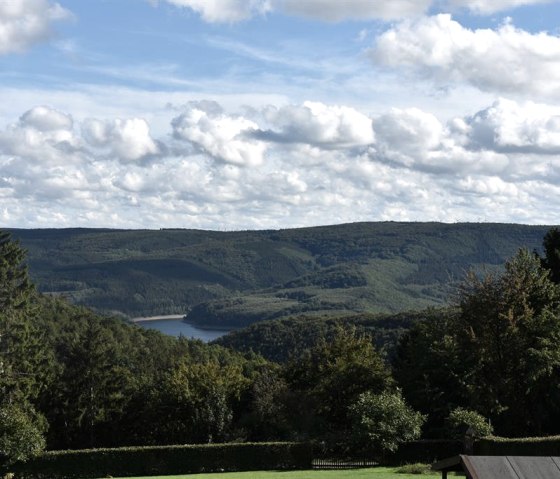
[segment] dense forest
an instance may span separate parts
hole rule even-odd
[[[38,293],[29,279],[23,247],[6,233],[0,233],[0,457],[5,464],[30,457],[44,449],[282,439],[315,440],[360,450],[392,451],[403,441],[419,437],[454,437],[470,424],[479,436],[491,433],[514,436],[560,433],[560,230],[549,230],[544,239],[543,257],[522,248],[498,272],[469,272],[460,283],[450,308],[390,316],[355,316],[350,323],[319,317],[305,324],[301,319],[256,325],[244,332],[257,346],[266,337],[260,350],[251,350],[234,335],[215,345],[164,335],[137,327],[119,319],[102,317],[82,307],[69,304],[63,299]]]
[[[386,223],[364,223],[272,231],[217,232],[194,230],[169,230],[149,231],[72,229],[58,230],[11,230],[12,235],[27,249],[31,277],[40,292],[64,297],[75,303],[109,314],[120,314],[131,317],[164,314],[188,314],[188,321],[207,326],[243,327],[259,321],[299,316],[336,317],[366,313],[392,313],[443,305],[454,287],[468,269],[497,269],[522,246],[531,250],[539,247],[548,227],[498,224]]]

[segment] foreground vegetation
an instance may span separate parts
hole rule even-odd
[[[311,441],[322,445],[324,454],[364,454],[382,461],[402,443],[421,436],[428,438],[460,437],[470,425],[480,437],[493,432],[508,436],[559,434],[560,430],[560,230],[551,230],[544,238],[544,258],[522,249],[508,261],[500,272],[467,275],[458,290],[452,308],[416,314],[396,342],[391,355],[379,350],[375,332],[365,320],[358,328],[339,321],[324,329],[309,330],[310,343],[294,341],[290,354],[276,362],[255,353],[166,336],[71,305],[58,298],[38,294],[27,275],[24,250],[6,234],[0,234],[0,459],[5,467],[29,459],[44,449],[70,449],[123,446],[262,441]],[[139,448],[129,451],[142,457]],[[285,333],[278,340],[289,343]]]

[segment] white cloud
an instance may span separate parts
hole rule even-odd
[[[82,129],[82,133],[85,139],[90,145],[100,148],[109,148],[113,154],[123,161],[127,162],[134,161],[153,155],[160,153],[160,149],[150,135],[150,131],[148,123],[144,119],[138,118],[130,119],[117,119],[110,121],[103,121],[95,119],[88,119],[83,122]]]
[[[182,7],[187,7],[200,14],[203,19],[208,22],[222,22],[231,23],[246,20],[256,14],[263,14],[270,10],[270,0],[166,0],[170,3]]]
[[[382,0],[378,1],[368,0],[165,0],[177,6],[189,8],[199,14],[204,21],[212,23],[231,23],[248,20],[256,15],[261,15],[274,11],[290,15],[301,16],[322,21],[335,22],[350,20],[371,20],[375,19],[390,20],[418,17],[427,12],[430,8],[442,10],[451,9],[466,9],[481,15],[485,15],[514,8],[520,6],[547,3],[554,0],[395,0]]]
[[[16,162],[23,166],[23,162],[16,160],[20,158],[46,165],[56,164],[60,166],[76,159],[75,151],[79,146],[79,141],[75,136],[72,130],[73,126],[73,121],[71,116],[48,107],[40,106],[25,112],[16,123],[9,125],[5,130],[0,132],[0,155],[14,155]]]
[[[414,21],[405,21],[391,28],[379,36],[371,53],[375,62],[392,67],[403,67],[432,78],[439,83],[469,83],[484,91],[556,97],[560,97],[560,38],[546,33],[533,34],[516,28],[507,22],[496,30],[484,29],[470,30],[453,20],[449,14],[441,14]]]
[[[463,144],[468,142],[460,135],[456,135],[457,121],[452,124],[453,128],[441,124],[437,118],[430,114],[417,109],[412,108],[405,110],[396,109],[375,119],[374,124],[377,140],[375,146],[371,148],[370,155],[374,160],[436,174],[445,174],[455,176],[470,172],[489,174],[503,173],[509,165],[508,157],[492,150],[472,151]]]
[[[272,131],[264,133],[263,136],[278,141],[289,143],[296,142],[335,148],[341,148],[368,145],[375,141],[371,119],[354,109],[343,106],[330,106],[322,103],[309,101],[300,106],[286,106],[279,109],[272,107],[265,110],[265,116],[272,126]]]
[[[396,0],[382,1],[360,0],[275,0],[274,6],[285,13],[329,21],[378,19],[388,20],[420,15],[428,9],[432,0]]]
[[[466,8],[476,13],[484,15],[506,10],[517,7],[522,6],[549,3],[554,0],[449,0],[447,3],[451,6]]]
[[[5,54],[24,51],[33,45],[49,38],[52,33],[52,23],[70,17],[70,12],[62,7],[57,3],[53,3],[47,0],[9,0],[0,2],[0,54]]]
[[[23,114],[20,119],[21,124],[32,127],[38,130],[43,131],[71,130],[73,126],[73,121],[71,116],[46,106],[37,106]]]
[[[473,145],[478,148],[509,152],[551,154],[560,154],[560,107],[552,106],[531,102],[519,103],[505,99],[499,99],[491,106],[477,113],[466,121],[469,129],[468,135]]]
[[[240,117],[209,101],[188,104],[178,116],[175,110],[168,110],[168,133],[152,139],[148,120],[131,119],[79,120],[73,115],[48,107],[34,107],[0,132],[0,188],[1,216],[6,226],[88,226],[228,228],[274,228],[368,220],[511,221],[553,223],[560,210],[549,201],[560,190],[559,107],[502,99],[476,113],[442,122],[430,113],[416,108],[394,109],[371,118],[352,108],[312,103],[295,106],[248,110]],[[271,129],[285,141],[255,140],[255,134]],[[136,161],[157,146],[159,153],[147,161]]]
[[[251,138],[251,135],[259,129],[258,125],[252,121],[240,116],[233,116],[222,113],[219,106],[210,102],[199,102],[188,105],[183,113],[171,121],[176,139],[186,140],[218,161],[244,166],[253,166],[260,165],[264,160],[264,155],[266,148],[265,143]]]

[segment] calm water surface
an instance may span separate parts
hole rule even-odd
[[[203,329],[195,326],[182,320],[182,316],[168,316],[166,317],[156,317],[159,319],[154,319],[146,320],[148,318],[141,318],[145,320],[140,321],[137,318],[134,320],[135,324],[147,329],[154,329],[166,334],[178,337],[181,335],[188,338],[200,339],[205,342],[208,342],[218,338],[226,334],[230,330],[225,330]]]

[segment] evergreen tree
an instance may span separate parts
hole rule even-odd
[[[560,282],[560,229],[556,228],[553,228],[548,231],[543,240],[543,245],[545,256],[541,261],[544,268],[548,269],[550,272],[551,280],[558,285]]]
[[[44,439],[43,435],[46,425],[41,415],[36,413],[31,403],[46,386],[50,375],[50,365],[48,352],[41,339],[40,333],[35,327],[32,320],[36,312],[34,300],[34,289],[29,279],[25,262],[25,252],[18,243],[11,240],[9,234],[0,231],[0,460],[5,464],[30,457],[44,448]]]

